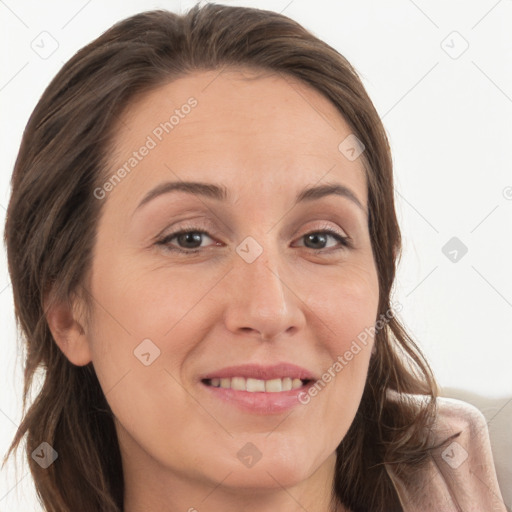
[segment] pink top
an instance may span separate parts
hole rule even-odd
[[[443,448],[434,449],[427,467],[417,474],[408,475],[407,483],[399,479],[393,471],[392,466],[385,467],[394,484],[405,512],[507,512],[498,484],[491,448],[486,419],[480,410],[466,402],[455,399],[439,397],[437,403],[439,412],[434,430],[440,441],[460,431],[460,435]]]

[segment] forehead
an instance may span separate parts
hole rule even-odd
[[[333,104],[318,91],[297,79],[284,75],[241,68],[230,68],[224,70],[198,71],[175,80],[139,97],[129,105],[121,117],[114,133],[114,142],[109,169],[110,174],[127,163],[130,158],[138,158],[121,187],[132,197],[139,196],[153,184],[163,180],[188,179],[211,182],[220,181],[229,188],[245,189],[249,192],[258,189],[261,193],[280,194],[289,189],[291,194],[306,185],[319,183],[322,179],[340,182],[354,190],[361,203],[366,207],[366,181],[362,159],[348,160],[338,147],[353,131]],[[144,146],[152,147],[142,158],[132,154]],[[121,191],[113,190],[112,196],[121,196]]]

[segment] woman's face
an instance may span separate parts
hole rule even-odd
[[[346,140],[352,131],[330,102],[314,90],[289,78],[218,70],[191,74],[137,99],[120,120],[111,157],[110,180],[94,193],[103,204],[88,287],[94,299],[91,325],[86,330],[90,358],[114,414],[127,481],[169,490],[176,481],[183,490],[193,482],[210,490],[221,482],[223,489],[292,487],[317,476],[332,474],[336,448],[352,423],[364,389],[373,338],[357,338],[377,321],[378,282],[368,229],[366,179],[357,146]],[[311,193],[297,202],[297,198],[306,188],[337,184],[351,191],[355,200],[344,194]],[[183,189],[164,190],[164,184],[205,183],[191,194]],[[327,373],[319,391],[292,379],[320,379]],[[189,235],[171,236],[182,230],[192,231]],[[217,187],[225,189],[225,198],[217,194]],[[337,237],[351,237],[346,246]]]

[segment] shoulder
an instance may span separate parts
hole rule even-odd
[[[485,442],[485,438],[488,437],[488,431],[486,418],[478,408],[467,402],[457,399],[442,397],[437,397],[436,402],[437,415],[436,416],[436,434],[441,437],[451,435],[460,432],[462,436],[469,439],[472,443],[479,442]]]
[[[442,397],[437,397],[435,402],[436,408],[436,413],[433,426],[433,432],[434,438],[433,443],[438,444],[455,434],[460,433],[460,439],[467,439],[474,443],[484,443],[488,435],[487,420],[481,411],[473,405],[467,402],[458,399]],[[400,396],[395,392],[391,392],[387,395],[394,400],[403,399],[410,403],[415,403],[419,407],[427,401],[430,397],[424,395],[404,394]]]
[[[436,413],[433,427],[435,438],[434,443],[441,442],[448,437],[459,432],[467,436],[483,438],[488,434],[486,418],[478,408],[467,402],[457,399],[442,397],[436,397]],[[429,400],[429,396],[414,394],[399,394],[393,390],[388,390],[388,398],[394,401],[405,400],[409,403],[416,404],[418,408]]]
[[[433,511],[454,512],[461,510],[468,512],[507,512],[498,485],[491,448],[487,423],[484,415],[477,407],[458,399],[439,397],[436,400],[436,414],[432,429],[432,443],[434,447],[430,453],[430,459],[418,475],[415,485],[403,484],[399,490],[405,512]],[[420,402],[425,400],[426,396],[416,395],[407,395],[408,398]]]
[[[432,455],[437,467],[447,485],[453,500],[462,510],[475,511],[485,510],[491,512],[496,511],[505,512],[506,508],[500,492],[490,442],[487,420],[481,411],[473,405],[461,400],[449,398],[440,397],[436,399],[437,412],[434,430],[437,442],[441,443],[452,436],[458,436],[434,451]]]

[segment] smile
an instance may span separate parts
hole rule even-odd
[[[302,379],[288,377],[282,378],[276,378],[268,380],[264,380],[252,378],[247,378],[238,376],[230,378],[220,378],[204,379],[203,381],[206,385],[218,388],[229,389],[251,392],[251,393],[258,392],[275,393],[292,390],[300,388],[308,383],[310,379]]]

